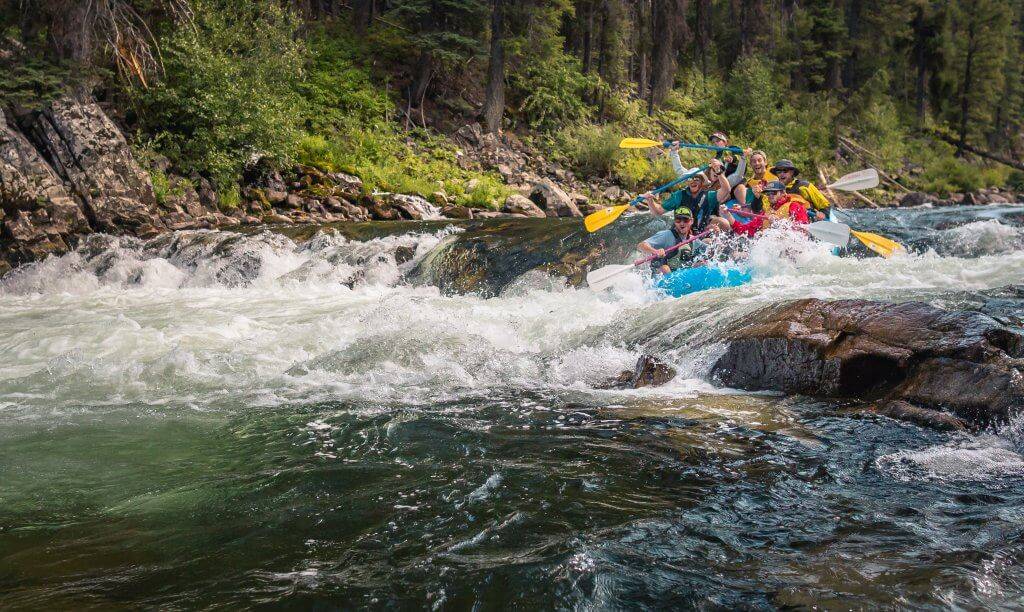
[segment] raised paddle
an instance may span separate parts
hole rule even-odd
[[[673,145],[673,141],[658,141],[641,138],[624,138],[619,142],[619,147],[625,149],[640,149],[656,147],[663,147],[667,148]],[[734,146],[724,147],[694,143],[678,142],[681,148],[717,151],[727,151],[735,153],[743,153],[742,149]]]
[[[848,191],[855,191],[877,187],[879,183],[879,176],[876,170],[872,169],[867,169],[845,175],[832,184],[828,185],[829,189]]]
[[[596,269],[588,273],[586,277],[587,283],[590,288],[596,291],[601,291],[608,288],[614,284],[610,279],[622,273],[661,257],[657,255],[652,255],[649,257],[640,259],[629,265],[611,265]],[[681,247],[705,236],[712,231],[710,229],[691,237],[665,250],[666,255],[670,252],[674,251]]]
[[[606,207],[584,218],[585,229],[589,232],[594,232],[604,227],[613,222],[629,208],[638,204],[643,201],[643,196],[639,195],[628,203],[629,204]],[[697,174],[707,169],[709,165],[704,165],[691,172],[651,191],[651,195],[661,193],[691,178]]]
[[[890,257],[897,252],[905,251],[904,246],[893,240],[877,234],[868,232],[851,230],[850,234],[872,251],[886,258]],[[877,187],[879,183],[879,175],[875,169],[867,169],[843,176],[837,181],[829,186],[829,188],[847,191],[854,191]]]

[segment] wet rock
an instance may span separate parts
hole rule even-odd
[[[276,213],[272,213],[263,216],[263,223],[293,224],[293,220],[286,216]]]
[[[278,205],[284,208],[297,210],[302,208],[303,204],[303,198],[296,194],[292,193],[287,195],[283,202]]]
[[[361,179],[355,176],[337,172],[335,173],[330,173],[326,175],[334,184],[340,188],[344,195],[358,195],[361,191],[363,187],[363,183]]]
[[[368,211],[374,220],[386,221],[399,220],[401,217],[400,213],[389,204],[376,197],[371,196],[367,196],[361,202],[366,210]]]
[[[950,412],[975,426],[1004,421],[1024,407],[1024,335],[979,312],[947,311],[919,302],[892,304],[862,300],[829,301],[806,299],[779,305],[757,312],[723,337],[728,349],[712,368],[713,378],[728,386],[752,390],[769,389],[820,397],[848,397],[864,399],[901,400],[923,407]]]
[[[677,373],[674,369],[655,357],[645,354],[640,357],[632,371],[628,370],[621,372],[618,377],[601,386],[601,388],[616,389],[633,389],[652,386],[662,386],[674,378]]]
[[[421,220],[436,219],[440,217],[438,209],[424,198],[416,195],[400,194],[383,194],[384,200],[394,209],[398,211],[403,218],[411,220]]]
[[[431,203],[435,205],[443,207],[449,205],[449,198],[446,192],[438,190],[432,193],[430,199]]]
[[[538,207],[533,201],[526,197],[519,194],[512,194],[506,200],[502,208],[502,212],[524,215],[528,217],[533,217],[542,218],[546,217],[545,212]]]
[[[561,188],[549,180],[543,179],[534,184],[529,196],[530,200],[543,210],[548,217],[579,217],[583,216],[574,202]]]
[[[288,193],[284,190],[268,189],[264,191],[266,199],[271,205],[281,205],[285,203],[288,197]]]
[[[624,201],[629,199],[629,194],[621,188],[613,185],[605,189],[603,193],[603,198],[611,202],[615,202]]]
[[[899,206],[904,207],[913,207],[920,206],[929,201],[934,201],[935,199],[927,194],[919,191],[915,191],[906,194],[900,199]]]
[[[441,214],[445,217],[455,219],[473,219],[474,215],[472,209],[464,206],[448,206],[442,209]]]
[[[951,414],[932,409],[922,408],[904,401],[882,401],[867,408],[869,413],[885,416],[892,419],[910,423],[923,427],[944,431],[968,431],[967,424],[961,419]]]
[[[396,263],[400,265],[413,259],[416,251],[414,247],[406,246],[398,246],[394,253]]]

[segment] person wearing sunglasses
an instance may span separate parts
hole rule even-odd
[[[785,186],[787,193],[798,196],[810,203],[809,213],[816,221],[827,220],[831,204],[826,197],[818,190],[816,186],[805,180],[798,179],[799,170],[791,160],[783,159],[775,163],[771,170]]]
[[[763,191],[769,203],[764,212],[773,218],[788,219],[797,224],[807,224],[809,220],[807,211],[809,204],[801,196],[787,193],[784,184],[780,181],[771,181],[764,187]],[[720,216],[730,224],[732,231],[738,234],[752,237],[769,223],[762,217],[756,217],[746,222],[736,221],[727,207],[722,206],[719,212]]]
[[[674,214],[672,228],[660,231],[638,244],[638,251],[657,256],[651,263],[652,272],[656,274],[666,274],[681,267],[689,267],[702,264],[701,258],[707,250],[706,244],[699,240],[695,240],[672,251],[670,249],[692,237],[694,221],[693,215],[688,208],[681,208]]]

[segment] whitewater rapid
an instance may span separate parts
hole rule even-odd
[[[131,402],[205,410],[233,404],[269,406],[298,399],[331,399],[428,404],[500,389],[564,388],[588,391],[632,364],[642,350],[662,355],[686,375],[662,393],[711,392],[702,380],[715,349],[711,338],[731,321],[764,305],[792,298],[934,299],[950,291],[976,291],[1000,287],[1024,280],[1024,252],[1020,229],[987,219],[949,230],[950,240],[939,243],[946,252],[959,248],[973,256],[940,255],[935,249],[885,259],[836,257],[825,246],[778,231],[755,242],[749,259],[755,279],[750,285],[664,300],[635,276],[612,293],[598,294],[536,271],[521,277],[494,298],[442,295],[436,287],[409,284],[406,275],[457,229],[405,234],[358,242],[325,231],[304,244],[270,232],[244,236],[211,232],[188,232],[151,241],[98,237],[76,251],[12,273],[0,281],[0,321],[4,366],[0,375],[0,405],[4,418],[28,418]]]

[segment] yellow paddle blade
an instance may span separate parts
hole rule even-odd
[[[624,138],[619,142],[619,147],[625,149],[638,149],[654,147],[659,147],[663,145],[662,142],[641,138]]]
[[[851,231],[851,234],[865,245],[869,249],[882,256],[887,258],[891,256],[896,252],[903,251],[904,247],[899,243],[879,235],[873,233],[858,231]]]
[[[626,210],[631,206],[627,205],[618,205],[604,208],[585,217],[583,221],[588,232],[594,232],[613,222]]]

